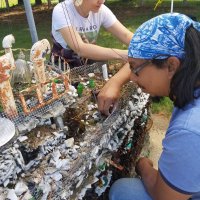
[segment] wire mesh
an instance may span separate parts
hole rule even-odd
[[[57,106],[55,105],[59,102],[64,102],[64,100],[69,96],[66,94],[46,105],[40,106],[40,108],[36,109],[28,114],[24,113],[22,104],[20,100],[19,99],[18,95],[15,95],[15,103],[18,115],[16,117],[16,113],[15,113],[10,112],[8,116],[3,110],[3,106],[7,102],[3,102],[1,99],[0,101],[0,110],[0,117],[9,119],[18,127],[19,124],[24,123],[24,119],[27,118],[34,116],[40,115],[40,116],[45,113],[52,107]],[[70,74],[72,80],[80,76],[86,75],[93,72],[98,73],[102,73],[102,67],[101,69],[102,64],[105,64],[102,62],[98,62],[91,65],[87,65],[78,67],[71,69]],[[31,92],[27,92],[26,96],[25,94],[24,96],[26,104],[28,110],[30,110],[36,107],[40,104],[39,99],[38,99],[36,94],[36,90],[32,90]],[[51,91],[44,95],[43,96],[44,104],[49,101],[52,97],[52,91]],[[56,67],[52,67],[52,68],[55,72],[59,74],[64,73]],[[59,87],[61,93],[64,92],[64,86]],[[48,87],[50,87],[51,83],[49,83]]]
[[[122,95],[119,102],[119,106],[108,118],[93,124],[86,126],[83,139],[81,135],[76,136],[73,130],[73,136],[76,142],[79,146],[76,159],[70,159],[70,169],[66,170],[62,170],[58,171],[62,174],[62,181],[58,181],[56,189],[52,186],[51,190],[48,195],[49,199],[78,199],[78,195],[81,194],[82,189],[87,188],[87,184],[93,184],[99,176],[96,172],[99,166],[98,161],[98,157],[103,157],[102,161],[111,159],[112,155],[118,151],[118,155],[125,155],[125,152],[129,150],[130,141],[136,140],[133,137],[137,138],[136,133],[142,130],[145,125],[142,120],[142,116],[147,113],[144,111],[148,98],[144,95],[137,92],[137,88],[132,84],[129,84],[123,88]],[[56,150],[60,150],[62,153],[65,134],[63,132],[62,140],[58,139],[53,135],[48,139],[44,138],[41,142],[39,150],[43,149],[43,155],[42,159],[36,161],[41,165],[35,165],[27,171],[23,172],[28,174],[30,170],[36,174],[43,174],[43,179],[48,178],[45,173],[49,166],[48,158],[52,158],[52,153]],[[53,108],[59,109],[57,108],[66,101],[69,96],[65,95],[49,104],[42,107],[27,115],[24,114],[22,109],[19,116],[13,119],[17,125],[23,124],[26,120],[30,120],[37,117],[40,121],[40,117]],[[87,74],[97,69],[101,72],[101,64],[97,63],[84,69],[81,67],[74,69],[72,69],[73,78],[78,76]],[[45,194],[45,188],[41,189],[39,185],[35,184],[31,191],[32,194],[35,199],[42,199]],[[86,98],[78,98],[76,103],[76,108],[78,112],[83,112],[82,106],[77,108],[78,104],[87,106]],[[127,126],[134,118],[139,118],[139,122],[141,126],[140,129],[133,125],[130,130],[127,130]],[[131,111],[135,114],[127,114],[126,111],[130,109],[126,101],[132,101],[135,109],[137,110]],[[119,163],[114,163],[119,169],[125,166]],[[68,151],[62,154],[63,158],[68,158]],[[33,104],[37,104],[38,100],[33,97]],[[80,141],[86,142],[86,146],[81,146]],[[18,109],[21,108],[20,102],[17,103]],[[67,112],[69,119],[73,117]],[[107,168],[107,169],[115,171],[112,167]],[[103,154],[104,151],[108,153],[108,158],[107,154]],[[34,136],[32,140],[36,138],[35,133]],[[133,93],[137,94],[135,98]],[[32,163],[37,160],[31,160]],[[86,108],[84,112],[88,112]],[[32,178],[28,177],[28,181]],[[67,195],[63,197],[64,193]],[[121,120],[118,120],[120,116]],[[95,196],[94,199],[98,199]],[[90,197],[85,199],[91,199]],[[112,161],[108,163],[112,163]]]

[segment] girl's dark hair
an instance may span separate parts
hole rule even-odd
[[[185,41],[185,58],[181,61],[181,65],[171,80],[170,91],[169,98],[173,101],[175,106],[181,108],[182,108],[188,103],[193,101],[195,97],[194,95],[194,91],[196,88],[200,88],[200,32],[195,29],[191,26],[186,30]],[[165,61],[166,63],[166,58],[162,60],[154,60],[153,63],[157,65],[160,69],[163,65]]]
[[[198,87],[200,87],[200,36],[200,32],[195,29],[192,26],[187,29],[185,37],[185,57],[182,63],[180,68],[175,74],[171,82],[170,94],[170,98],[174,101],[174,105],[180,108],[184,107],[186,104],[194,100],[194,90]]]

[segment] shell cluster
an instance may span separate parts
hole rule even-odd
[[[141,128],[145,126],[148,116],[146,105],[148,101],[149,96],[145,94],[138,88],[136,93],[132,94],[124,107],[118,110],[102,122],[100,120],[95,103],[90,103],[87,108],[87,116],[84,122],[86,127],[84,137],[77,142],[75,137],[69,137],[69,129],[64,123],[62,116],[66,108],[71,106],[76,107],[77,97],[76,89],[70,85],[70,89],[66,97],[52,105],[44,112],[24,119],[18,128],[19,132],[27,134],[18,136],[14,142],[7,147],[0,155],[0,187],[2,199],[18,200],[23,199],[27,200],[32,198],[46,200],[50,195],[52,199],[82,199],[91,188],[95,187],[94,191],[98,197],[102,195],[110,185],[112,177],[112,167],[119,169],[124,168],[120,164],[112,161],[112,157],[113,153],[118,151],[123,145],[123,153],[126,154],[131,147],[135,132],[134,125],[136,120],[140,118]],[[38,126],[50,126],[52,128],[51,134],[45,137],[39,132],[34,136],[41,139],[40,144],[33,148],[29,145],[30,137],[27,133]],[[96,123],[93,125],[86,123],[88,118],[93,118]],[[54,128],[50,118],[53,118],[56,124]]]

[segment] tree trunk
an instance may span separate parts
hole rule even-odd
[[[51,5],[51,0],[48,0],[48,9],[50,9]]]
[[[42,4],[42,0],[35,0],[35,4],[37,5],[41,5]]]
[[[144,6],[144,0],[141,0],[141,6]]]
[[[16,5],[23,5],[23,0],[18,0],[18,4]]]
[[[188,1],[187,0],[183,0],[183,4],[186,5],[188,4]]]
[[[5,0],[7,10],[8,8],[9,10],[9,4],[8,0]]]

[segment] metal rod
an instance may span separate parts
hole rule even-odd
[[[29,27],[32,40],[32,42],[33,44],[37,42],[38,41],[38,37],[36,28],[34,19],[32,9],[31,4],[29,0],[23,0],[25,8],[25,10],[26,14]]]
[[[175,1],[171,0],[171,13],[173,13],[173,10],[174,2]]]

